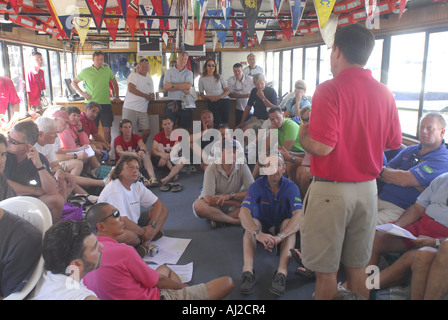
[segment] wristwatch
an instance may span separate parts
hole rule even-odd
[[[259,230],[255,230],[253,234],[254,238],[256,238],[256,234],[257,236],[260,232],[261,234],[261,230],[257,229]]]
[[[171,88],[174,88],[174,84],[172,82]]]
[[[46,167],[44,164],[39,168],[37,168],[37,171],[40,171],[46,169]],[[437,238],[436,240],[438,240]]]
[[[262,101],[264,102],[268,99],[266,98],[262,99]]]
[[[158,227],[157,226],[157,223],[152,221],[153,222],[149,222],[149,226],[150,225],[154,228]]]
[[[230,195],[231,195],[231,199],[234,199],[236,194],[234,193],[236,192],[231,192]]]
[[[434,248],[439,249],[440,245],[440,239],[437,239],[436,237],[435,242]]]
[[[77,159],[77,154],[75,152],[73,155],[73,159]]]
[[[292,156],[290,160],[291,163],[294,163],[295,161],[295,156]]]

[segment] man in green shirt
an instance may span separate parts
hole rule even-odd
[[[95,121],[95,123],[98,127],[100,118],[101,120],[105,139],[110,145],[111,141],[111,129],[114,117],[113,116],[109,91],[109,81],[111,81],[113,85],[115,96],[113,102],[117,103],[121,102],[119,95],[119,90],[118,83],[113,73],[109,67],[104,64],[104,53],[101,51],[95,51],[92,58],[93,62],[92,66],[84,69],[74,78],[71,84],[78,93],[86,99],[86,103],[94,101],[101,105],[101,110]],[[81,89],[78,84],[83,81],[85,82],[86,92]]]

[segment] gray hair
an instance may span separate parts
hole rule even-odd
[[[29,121],[25,121],[17,123],[13,128],[14,131],[23,133],[25,137],[25,142],[29,144],[33,145],[37,142],[39,135],[39,130],[37,126],[34,122],[35,121],[27,120]]]
[[[57,125],[55,120],[51,118],[47,117],[40,117],[36,119],[35,122],[40,132],[48,133],[52,130],[51,129],[57,128]]]
[[[446,127],[446,121],[443,116],[442,114],[435,112],[431,112],[426,114],[425,114],[423,118],[431,117],[432,118],[436,118],[438,120],[439,128],[441,129],[445,129]]]
[[[257,73],[259,74],[255,74],[253,77],[253,81],[254,83],[262,80],[265,81],[265,76],[261,73]]]

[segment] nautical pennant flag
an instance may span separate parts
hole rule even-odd
[[[200,27],[198,25],[198,21],[195,19],[191,19],[188,23],[185,33],[184,43],[192,46],[201,45],[205,44],[205,21],[203,20]]]
[[[162,16],[166,16],[170,15],[170,6],[167,0],[151,0],[154,9],[156,14]],[[168,27],[168,19],[160,19],[160,29],[165,31]]]
[[[291,20],[278,20],[280,26],[282,30],[281,32],[285,38],[287,38],[290,42],[291,40],[292,31],[291,26]]]
[[[259,8],[261,7],[262,1],[263,0],[241,0],[241,3],[244,10],[247,23],[248,32],[248,36],[253,37],[253,35],[255,31],[255,24],[257,20]]]
[[[299,24],[303,14],[304,9],[306,5],[306,0],[289,0],[291,13],[291,18],[292,22],[291,24],[293,35],[295,35],[298,30]],[[368,1],[370,0],[365,0]]]
[[[256,23],[255,25],[256,29],[266,29],[268,21],[265,19],[262,18],[265,17],[272,17],[272,11],[268,13],[264,12],[260,12],[259,14],[259,18]],[[258,42],[259,46],[260,45],[264,35],[265,31],[266,30],[256,30],[256,34]]]
[[[73,24],[78,34],[80,41],[81,46],[83,46],[87,35],[88,33],[92,18],[75,16],[73,19]],[[83,14],[87,14],[90,13],[88,8],[79,8],[79,13]]]
[[[364,1],[367,18],[370,23],[372,23],[373,19],[374,19],[375,13],[377,6],[377,0],[366,0]]]
[[[55,25],[59,32],[62,38],[70,38],[73,27],[72,21],[75,13],[74,10],[76,7],[76,0],[68,0],[64,1],[52,0],[45,0],[46,3],[52,17]],[[71,10],[70,12],[67,10]]]
[[[283,4],[283,0],[270,0],[272,9],[276,18],[278,18],[282,4]]]
[[[320,29],[323,29],[329,18],[335,4],[336,0],[313,0],[313,1],[318,18],[319,24]]]
[[[200,25],[202,25],[202,20],[206,10],[208,2],[208,0],[190,0],[190,5],[195,17],[198,19]]]
[[[129,0],[129,1],[127,9],[127,13],[126,22],[129,28],[129,30],[132,36],[133,39],[134,37],[135,30],[136,24],[136,19],[139,12],[139,0]]]
[[[245,33],[246,33],[244,29],[246,27],[246,23],[247,23],[245,19],[233,19],[232,22],[232,28],[236,29],[240,29],[233,32],[234,43],[240,42],[244,37]],[[233,11],[233,15],[236,17],[240,16],[244,16],[244,13],[242,12]]]
[[[150,32],[149,30],[143,30],[146,29],[150,29],[152,26],[154,19],[140,19],[139,24],[143,34],[147,37],[145,41],[149,42],[149,38]],[[140,9],[143,15],[148,17],[155,14],[154,7],[153,9],[152,4],[147,4],[145,5],[140,5]]]
[[[106,8],[107,2],[107,0],[85,0],[85,1],[92,16],[97,29],[98,33],[100,33],[104,14]]]
[[[231,9],[232,0],[221,0],[221,7],[223,12],[223,16],[226,21],[227,17],[228,16],[231,15],[226,12],[231,12]],[[228,10],[229,8],[230,10]]]
[[[408,0],[400,0],[399,7],[399,15],[398,19],[400,20],[406,6]]]
[[[117,18],[110,18],[106,17],[104,20],[107,29],[113,41],[115,42],[116,40],[117,33],[118,29],[119,19]],[[105,14],[108,15],[119,15],[120,13],[120,8],[118,7],[109,7],[105,9]]]
[[[212,22],[214,28],[217,29],[223,29],[219,31],[217,30],[216,29],[216,34],[221,44],[223,48],[225,45],[226,38],[227,34],[227,30],[229,26],[230,22],[230,20],[213,19]],[[223,17],[225,15],[224,14],[223,10],[219,9],[220,10],[208,10],[208,15],[211,16]],[[230,14],[231,8],[227,8],[228,14]]]

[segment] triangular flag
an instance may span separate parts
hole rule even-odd
[[[15,13],[18,13],[19,5],[18,7],[17,0],[9,0],[9,2],[14,10]]]
[[[217,32],[214,32],[213,34],[212,43],[213,47],[213,51],[215,51],[218,40],[218,37]]]
[[[279,14],[280,14],[280,10],[282,6],[283,2],[283,0],[270,0],[272,9],[276,18],[278,18]]]
[[[241,3],[243,7],[245,14],[249,36],[252,37],[255,31],[255,25],[256,21],[257,21],[259,8],[261,7],[262,1],[263,0],[241,0]]]
[[[104,20],[107,29],[113,41],[115,42],[116,40],[117,33],[118,29],[119,19],[117,18],[110,18],[106,17]],[[108,15],[116,15],[120,14],[120,8],[118,7],[109,7],[105,9],[105,14]]]
[[[67,10],[68,8],[72,9],[76,8],[76,0],[56,1],[58,0],[45,0],[46,3],[55,24],[55,25],[59,32],[62,38],[70,38],[71,34],[71,30],[73,29],[73,25],[72,21],[74,12],[68,12]]]
[[[325,26],[325,27],[320,30],[322,38],[329,49],[332,48],[334,41],[334,36],[338,25],[339,15],[333,14],[331,14]]]
[[[120,11],[121,9],[121,14],[122,14],[124,19],[126,20],[127,18],[127,13],[128,1],[130,0],[117,0],[117,2],[119,5]]]
[[[198,23],[196,19],[189,21],[187,27],[185,31],[185,38],[184,40],[185,44],[192,45],[192,46],[205,44],[205,23],[203,20],[200,28],[198,27]]]
[[[100,33],[101,29],[102,22],[106,7],[107,1],[108,0],[85,0],[88,7],[95,23],[98,33]]]
[[[282,32],[281,32],[285,38],[287,38],[290,42],[291,40],[292,31],[291,26],[291,20],[278,20],[280,26],[282,30]]]
[[[193,11],[194,15],[198,20],[200,25],[202,25],[202,20],[207,7],[208,1],[209,0],[191,0],[190,5],[191,3],[191,8]]]
[[[398,19],[401,19],[401,17],[403,13],[406,6],[408,0],[400,0],[399,7],[399,15]]]
[[[232,28],[236,29],[238,30],[233,31],[234,44],[235,43],[240,42],[244,37],[245,32],[246,33],[244,29],[246,24],[246,20],[242,19],[233,19],[232,22]],[[233,14],[236,17],[240,16],[243,17],[245,13],[241,12],[234,11]]]
[[[171,4],[169,4],[170,10],[169,16],[178,16],[178,0],[171,0]],[[168,23],[169,29],[177,29],[178,20],[176,19],[169,19]]]
[[[318,17],[319,25],[320,29],[323,29],[329,18],[335,4],[336,0],[327,0],[323,1],[319,0],[313,0],[316,12]]]
[[[135,29],[136,25],[136,19],[139,12],[139,0],[129,0],[129,3],[127,9],[127,13],[126,22],[129,28],[129,32],[131,33],[132,38],[134,38]]]
[[[273,12],[269,12],[269,14],[264,12],[260,12],[259,18],[256,23],[255,26],[257,29],[266,29],[268,21],[266,19],[262,19],[262,17],[272,17]],[[260,45],[264,35],[265,31],[266,30],[256,30],[256,34],[258,42],[259,46]]]
[[[377,6],[377,0],[366,0],[364,1],[366,13],[368,21],[368,22],[372,23],[373,19],[374,19],[375,13]]]
[[[170,15],[170,5],[167,0],[151,0],[156,15],[162,16],[166,16]],[[168,28],[168,19],[160,19],[160,29],[163,30],[167,30]]]
[[[80,43],[82,47],[83,46],[87,35],[89,31],[89,29],[92,19],[88,17],[83,17],[75,16],[73,19],[73,23],[80,39]],[[80,14],[87,14],[89,13],[89,9],[85,8],[79,8],[78,10]]]
[[[298,30],[299,24],[303,14],[305,6],[306,6],[306,0],[289,0],[290,5],[291,15],[292,24],[291,24],[293,35],[295,35]],[[370,0],[365,0],[368,1]]]
[[[228,16],[229,16],[231,11],[231,9],[232,0],[221,0],[221,7],[223,12],[223,16],[226,21],[227,17]],[[230,10],[228,10],[229,8]]]
[[[214,28],[217,29],[222,29],[222,31],[220,30],[214,30],[216,31],[216,35],[217,37],[221,43],[222,47],[224,47],[227,34],[227,30],[229,26],[230,20],[213,19],[212,22]],[[210,16],[214,16],[223,17],[223,10],[208,10],[208,15]],[[230,12],[231,8],[227,8],[230,14]]]

